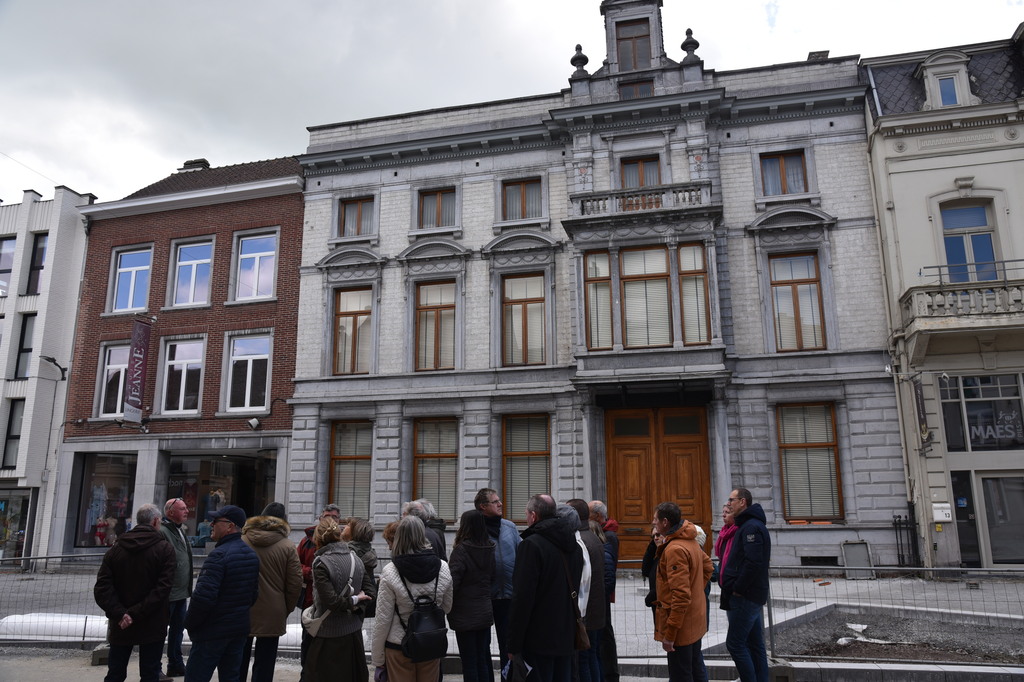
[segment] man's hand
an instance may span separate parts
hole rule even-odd
[[[669,652],[675,652],[674,642],[668,640],[666,641],[662,641],[662,646],[664,651]]]
[[[125,613],[121,619],[118,626],[122,629],[126,629],[133,624],[133,620],[129,614]]]

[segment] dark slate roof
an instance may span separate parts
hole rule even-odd
[[[1024,90],[1024,65],[1020,55],[1009,48],[971,54],[967,67],[971,85],[971,92],[984,104],[1006,102],[1016,99]],[[913,75],[920,63],[919,61],[871,67],[877,93],[884,115],[920,112],[925,102],[924,82]],[[861,83],[870,86],[867,70],[863,65],[860,69]],[[878,116],[873,97],[868,97],[873,115]]]
[[[303,172],[298,160],[292,156],[278,159],[258,161],[214,168],[202,168],[195,170],[179,171],[129,195],[125,199],[136,199],[216,188],[293,176],[302,176]]]

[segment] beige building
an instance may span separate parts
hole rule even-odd
[[[991,566],[1024,565],[1024,265],[1024,180],[1022,24],[1008,40],[861,60],[862,77],[869,86],[869,146],[892,328],[890,343],[904,433],[911,513],[918,520],[921,558],[927,566]]]

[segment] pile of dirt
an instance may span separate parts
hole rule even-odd
[[[833,612],[811,622],[796,626],[776,629],[775,653],[777,657],[798,656],[820,657],[832,659],[891,660],[925,662],[944,662],[982,664],[1024,664],[1024,632],[1020,628],[956,625],[894,617],[878,613],[856,615]]]

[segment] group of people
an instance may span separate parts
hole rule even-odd
[[[382,530],[392,560],[379,572],[372,524],[361,518],[342,519],[339,507],[329,504],[295,547],[283,505],[272,502],[260,515],[249,517],[237,506],[227,505],[211,513],[211,538],[215,543],[193,585],[193,555],[183,528],[189,509],[180,497],[167,501],[162,514],[154,504],[139,507],[136,524],[106,553],[95,584],[95,599],[109,619],[108,682],[125,681],[132,648],[138,645],[141,682],[185,677],[185,682],[207,682],[217,671],[220,681],[247,680],[251,660],[253,682],[272,680],[279,642],[292,609],[302,608],[302,681],[341,679],[368,682],[363,627],[370,629],[375,682],[439,682],[441,657],[413,661],[402,646],[416,601],[434,602],[447,616],[448,627],[455,632],[465,682],[492,681],[491,628],[495,631],[500,660],[510,681],[528,676],[529,682],[617,682],[618,668],[611,614],[618,557],[617,525],[602,501],[573,499],[559,505],[550,495],[532,495],[525,509],[527,528],[521,532],[505,516],[497,491],[483,487],[461,517],[450,554],[445,544],[444,525],[427,499],[404,503],[401,517]],[[678,505],[668,502],[655,508],[653,545],[655,637],[667,653],[671,680],[707,680],[699,645],[709,622],[705,595],[714,566],[697,541],[700,529],[682,518]],[[729,617],[728,646],[743,682],[768,680],[760,610],[766,600],[770,544],[761,509],[742,488],[733,491],[722,515],[726,523],[715,546],[721,569],[722,605]],[[181,649],[184,629],[193,644],[186,666]],[[165,638],[168,664],[165,675],[160,669]]]
[[[763,638],[763,609],[768,597],[770,545],[763,509],[753,501],[749,489],[739,488],[733,490],[723,508],[723,527],[714,545],[714,552],[719,561],[717,569],[703,549],[707,536],[700,527],[682,518],[680,508],[673,502],[663,502],[656,507],[652,521],[652,539],[643,562],[643,573],[651,582],[646,602],[653,608],[656,639],[666,651],[670,681],[705,682],[709,679],[701,652],[701,639],[708,630],[710,581],[717,579],[720,587],[720,608],[726,611],[728,623],[726,645],[742,682],[769,682],[769,670]]]

